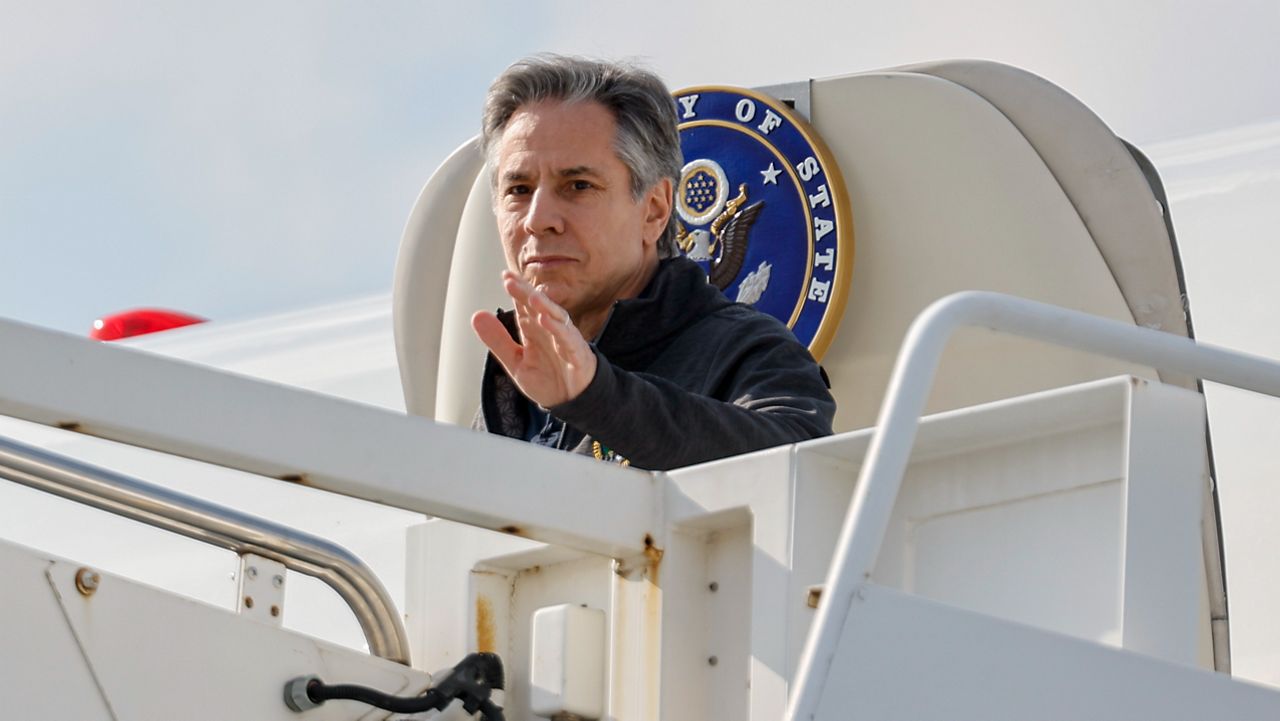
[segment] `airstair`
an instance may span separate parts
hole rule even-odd
[[[471,309],[499,304],[485,281],[500,261],[476,147],[465,144],[428,183],[406,229],[392,304],[407,414],[145,352],[0,320],[0,413],[26,422],[0,443],[0,477],[60,498],[233,553],[231,604],[214,606],[164,581],[93,561],[0,541],[5,659],[0,684],[8,717],[346,719],[401,717],[358,700],[320,700],[316,685],[357,685],[407,699],[429,693],[484,693],[506,718],[637,719],[1276,718],[1280,692],[1230,677],[1229,628],[1202,380],[1280,396],[1280,364],[1192,341],[1159,179],[1086,108],[1041,79],[992,63],[942,63],[788,85],[839,158],[853,203],[859,255],[841,329],[824,359],[840,406],[837,435],[665,473],[623,468],[466,430],[478,369],[464,323]],[[385,552],[369,565],[339,544],[274,519],[332,502],[332,529],[366,512]],[[314,577],[343,601],[307,630],[281,623],[312,597],[284,597]],[[504,677],[458,681],[477,654],[496,654]],[[321,639],[341,624],[359,629],[355,643]],[[234,486],[245,504],[210,501]]]

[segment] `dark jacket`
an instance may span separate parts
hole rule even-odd
[[[664,470],[830,434],[835,405],[819,365],[781,322],[746,305],[732,303],[710,283],[698,265],[681,257],[661,261],[655,277],[638,297],[617,302],[594,346],[598,364],[594,379],[577,398],[546,410],[565,424],[557,446],[581,453],[626,461],[643,469]],[[491,353],[483,375],[480,410],[474,427],[516,438],[529,438],[530,401],[519,392]],[[499,314],[518,341],[512,312]]]

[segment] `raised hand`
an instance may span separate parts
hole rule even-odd
[[[502,274],[504,289],[514,302],[516,318],[522,342],[516,343],[494,313],[479,311],[472,316],[473,330],[501,364],[524,395],[542,407],[547,408],[576,398],[593,379],[596,369],[596,358],[590,345],[574,325],[568,312],[516,274],[508,270]]]

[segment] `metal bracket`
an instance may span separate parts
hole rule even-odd
[[[237,609],[240,614],[277,627],[282,626],[286,567],[282,563],[251,553],[246,553],[240,556],[240,565]]]
[[[771,96],[783,102],[804,117],[806,121],[812,122],[810,95],[811,81],[807,80],[757,87],[754,90]]]

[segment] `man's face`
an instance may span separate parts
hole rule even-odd
[[[629,170],[613,151],[617,125],[610,111],[595,101],[567,104],[555,100],[524,105],[509,119],[497,149],[495,213],[509,268],[542,290],[580,322],[606,315],[614,300],[636,296],[645,286],[656,261],[656,242],[664,230],[670,210],[670,181],[662,181],[637,201],[631,194]]]

